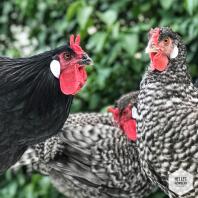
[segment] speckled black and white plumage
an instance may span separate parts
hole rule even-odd
[[[140,93],[138,97],[138,102],[137,106],[139,115],[137,119],[138,139],[138,146],[141,165],[148,176],[164,190],[171,197],[179,197],[168,189],[168,177],[170,173],[172,173],[181,168],[192,174],[194,177],[194,189],[181,197],[189,198],[192,197],[198,197],[198,90],[193,85],[189,74],[187,70],[186,59],[186,49],[180,37],[169,28],[160,28],[161,34],[170,36],[178,47],[179,53],[177,57],[169,61],[168,67],[164,72],[152,71],[149,66],[143,77],[140,88]]]
[[[0,57],[0,162],[0,174],[16,162],[21,156],[28,146],[38,143],[56,134],[62,127],[69,113],[73,97],[70,95],[63,95],[60,90],[59,81],[52,74],[50,70],[50,63],[53,59],[54,56],[65,51],[69,50],[68,46],[62,46],[62,47],[30,57],[13,59],[5,57]]]
[[[60,134],[51,138],[46,141],[35,146],[25,153],[21,160],[16,166],[20,166],[24,164],[30,168],[47,175],[49,175],[54,186],[67,197],[74,198],[140,198],[145,197],[151,193],[155,188],[151,184],[149,180],[141,170],[139,163],[137,150],[134,142],[132,142],[127,140],[127,138],[120,129],[116,127],[111,114],[107,113],[83,113],[78,114],[70,114],[67,121]]]

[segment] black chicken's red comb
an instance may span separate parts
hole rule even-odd
[[[80,46],[80,35],[78,34],[75,40],[74,35],[71,35],[70,38],[70,48],[77,54],[82,54],[83,52],[82,48]]]

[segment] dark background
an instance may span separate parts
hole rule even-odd
[[[147,43],[147,32],[151,27],[162,26],[170,26],[174,30],[181,34],[187,46],[189,68],[193,78],[198,76],[198,15],[198,1],[194,0],[154,0],[150,1],[142,0],[121,0],[117,1],[111,0],[79,0],[75,1],[67,0],[47,0],[43,1],[31,0],[16,0],[0,1],[0,54],[12,57],[16,57],[32,55],[63,44],[68,40],[70,35],[80,33],[82,41],[82,45],[94,60],[94,67],[88,67],[89,78],[87,85],[75,98],[72,109],[73,112],[82,111],[104,111],[106,107],[114,102],[119,96],[132,90],[138,89],[139,82],[146,66],[149,62],[148,56],[144,53],[144,49]],[[26,175],[21,171],[17,174],[13,174],[8,171],[6,174],[0,177],[0,198],[63,198],[55,189],[51,187],[49,179],[36,174],[31,177]],[[164,198],[163,193],[157,192],[149,198]]]

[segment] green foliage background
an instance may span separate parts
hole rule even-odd
[[[84,89],[75,99],[73,106],[73,111],[102,111],[107,105],[112,104],[114,100],[124,93],[137,89],[143,72],[145,67],[148,62],[148,58],[144,53],[144,49],[147,42],[147,32],[151,27],[160,26],[170,26],[176,31],[180,33],[184,39],[188,49],[188,60],[193,78],[198,77],[198,45],[197,41],[198,35],[198,1],[194,0],[154,0],[150,1],[142,0],[124,0],[120,1],[108,0],[47,0],[43,1],[31,0],[13,0],[5,1],[1,0],[0,5],[0,50],[2,55],[17,56],[31,55],[65,43],[71,33],[75,34],[80,33],[83,46],[93,59],[95,63],[93,67],[88,68],[89,77],[87,85]],[[48,178],[36,174],[31,177],[25,175],[21,172],[15,175],[11,174],[8,170],[6,174],[0,177],[0,198],[62,198],[51,186]],[[150,196],[150,198],[161,198],[166,197],[163,193],[158,192]]]

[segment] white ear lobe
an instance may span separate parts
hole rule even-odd
[[[138,114],[137,109],[134,105],[132,108],[132,117],[133,119],[137,119],[138,118]]]
[[[54,61],[51,61],[50,65],[50,69],[53,75],[57,78],[59,78],[60,74],[60,65],[59,61],[55,60],[52,60]]]
[[[171,60],[172,59],[177,57],[178,55],[178,48],[175,44],[173,48],[173,49],[170,55]]]

